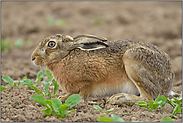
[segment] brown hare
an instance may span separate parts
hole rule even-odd
[[[87,99],[87,97],[98,97],[111,96],[107,101],[108,103],[113,104],[117,104],[119,105],[124,103],[129,104],[133,103],[137,101],[146,101],[155,99],[159,94],[168,95],[174,95],[173,91],[171,91],[173,84],[174,73],[173,72],[169,60],[169,56],[164,52],[152,44],[136,41],[129,40],[125,40],[107,41],[107,39],[91,35],[79,35],[73,38],[68,35],[57,34],[56,36],[52,36],[48,37],[41,42],[40,42],[38,46],[33,53],[31,57],[34,64],[42,66],[46,66],[52,72],[53,76],[60,86],[62,90],[68,94],[61,97],[61,101],[73,94],[79,94],[83,99]]]

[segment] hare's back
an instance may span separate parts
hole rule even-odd
[[[154,97],[156,97],[158,93],[167,95],[165,94],[169,93],[172,87],[173,80],[174,76],[173,70],[172,70],[168,54],[167,54],[163,51],[154,45],[152,44],[136,41],[126,40],[128,41],[117,40],[119,41],[111,42],[111,47],[109,50],[113,51],[117,51],[117,49],[122,53],[122,58],[125,53],[127,53],[132,59],[132,60],[136,61],[137,65],[140,66],[142,66],[137,69],[135,73],[142,85],[151,92]],[[144,71],[140,73],[140,69]],[[148,81],[144,81],[146,80],[144,78],[148,79]],[[116,50],[113,50],[113,48],[116,49]],[[148,86],[151,85],[153,86]]]

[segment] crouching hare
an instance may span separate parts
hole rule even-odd
[[[68,35],[57,34],[56,36],[52,36],[48,37],[41,42],[40,42],[38,46],[33,53],[31,57],[34,64],[42,66],[46,66],[52,72],[53,76],[60,86],[62,90],[68,94],[59,98],[63,100],[73,94],[79,94],[83,99],[87,99],[89,97],[97,97],[112,96],[106,101],[111,104],[115,104],[119,105],[123,103],[129,104],[144,100],[144,101],[153,100],[160,94],[166,95],[173,94],[172,88],[174,75],[169,60],[169,56],[164,52],[152,44],[136,41],[129,40],[125,40],[107,41],[107,39],[91,35],[79,35],[73,38]]]

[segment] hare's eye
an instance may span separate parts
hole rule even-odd
[[[57,44],[53,41],[51,41],[48,43],[48,47],[53,47]]]

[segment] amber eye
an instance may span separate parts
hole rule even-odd
[[[48,47],[53,47],[57,44],[53,41],[51,41],[48,43]]]

